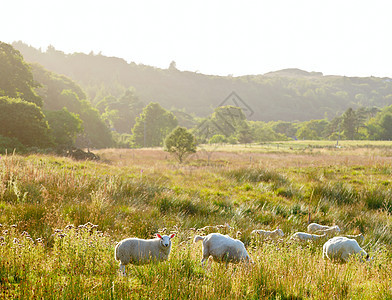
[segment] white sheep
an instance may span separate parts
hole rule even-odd
[[[356,240],[338,236],[339,237],[334,237],[328,240],[323,246],[323,259],[327,258],[333,261],[342,262],[348,262],[351,255],[356,254],[360,256],[361,260],[366,259],[364,260],[369,260],[369,256],[366,251],[361,248]]]
[[[203,241],[203,257],[201,261],[202,265],[204,264],[207,259],[211,256],[215,262],[226,262],[226,266],[228,262],[237,263],[243,261],[248,262],[253,262],[249,256],[244,245],[240,240],[234,239],[227,235],[223,235],[219,233],[212,233],[204,237],[196,235],[194,239],[194,243],[199,241]]]
[[[260,237],[264,238],[268,238],[275,239],[281,237],[285,236],[284,235],[283,231],[280,229],[278,228],[272,231],[264,230],[260,229],[258,230],[254,230],[250,233],[252,234],[256,234],[260,235]]]
[[[340,228],[336,225],[334,226],[332,226],[326,229],[317,230],[315,233],[316,234],[325,234],[329,236],[332,236],[340,233]]]
[[[302,232],[295,232],[291,237],[291,239],[299,241],[317,241],[325,237],[326,235],[327,234],[319,235]]]
[[[171,247],[171,239],[176,235],[174,234],[169,235],[171,236],[156,234],[157,238],[148,240],[136,238],[128,238],[121,241],[116,245],[115,250],[115,259],[120,262],[120,270],[124,276],[125,274],[125,265],[130,263],[136,265],[140,265],[148,263],[154,261],[163,261],[168,259],[170,253]]]
[[[335,228],[339,233],[340,232],[340,228],[336,225],[332,226],[322,225],[316,223],[312,223],[308,225],[307,229],[309,233],[315,233],[317,231],[322,230],[326,230],[331,228]]]

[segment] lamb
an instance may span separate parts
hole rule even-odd
[[[338,232],[340,232],[340,228],[337,225],[333,226],[321,225],[316,223],[312,223],[308,225],[307,229],[309,233],[315,233],[317,231],[322,230],[326,230],[331,228],[335,228]]]
[[[253,234],[257,234],[261,236],[263,238],[268,238],[275,239],[281,237],[285,236],[284,235],[283,231],[280,229],[278,228],[273,231],[261,230],[263,229],[255,230],[254,230],[250,233]]]
[[[329,236],[335,235],[339,233],[340,232],[340,228],[336,225],[335,226],[331,226],[330,228],[318,230],[314,233],[319,234],[325,234]]]
[[[227,235],[223,235],[219,233],[212,233],[204,237],[196,235],[194,239],[194,243],[199,241],[203,241],[203,257],[201,261],[202,266],[208,258],[212,255],[213,260],[217,262],[225,262],[227,267],[228,262],[237,263],[243,261],[248,263],[253,261],[249,256],[243,243],[239,240],[231,238]]]
[[[327,234],[319,235],[302,232],[295,232],[291,237],[291,239],[299,241],[317,241],[325,237],[326,235]]]
[[[354,254],[358,254],[361,260],[365,259],[365,260],[369,261],[369,256],[366,251],[361,248],[356,240],[338,236],[339,237],[334,237],[328,240],[323,246],[323,258],[325,259],[327,258],[333,261],[340,262],[348,262],[350,256]]]
[[[148,240],[135,238],[128,238],[121,241],[116,245],[115,250],[115,259],[120,262],[120,270],[124,276],[126,275],[125,270],[125,265],[130,263],[136,265],[141,265],[149,263],[153,261],[163,261],[168,259],[170,253],[171,247],[171,239],[176,235],[174,234],[169,235],[171,236],[156,234],[157,238]]]

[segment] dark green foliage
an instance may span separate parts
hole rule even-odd
[[[15,138],[13,138],[2,136],[0,134],[0,153],[13,153],[14,149],[17,153],[22,153],[26,151],[26,147]]]
[[[32,102],[39,106],[42,106],[42,99],[35,93],[34,88],[38,86],[37,82],[34,81],[29,66],[24,61],[22,56],[19,51],[15,49],[10,45],[0,41],[0,96],[8,96],[14,98],[21,98],[28,102]]]
[[[111,147],[113,144],[113,139],[109,129],[103,121],[97,109],[93,108],[87,100],[83,100],[81,103],[81,107],[80,118],[83,122],[83,126],[84,130],[83,135],[77,142],[80,147],[91,147],[102,148]]]
[[[138,98],[135,94],[135,92],[133,89],[129,89],[118,99],[112,96],[107,96],[96,105],[102,115],[111,128],[115,129],[119,133],[126,133],[130,134],[133,126],[134,126],[136,117],[140,114],[144,106],[142,102]]]
[[[49,133],[49,128],[44,115],[41,110],[36,104],[19,99],[4,97],[0,97],[0,135],[11,138],[17,138],[24,146],[48,147],[52,145],[52,142]]]
[[[34,77],[43,85],[38,91],[44,102],[44,107],[46,110],[55,111],[61,110],[65,107],[70,113],[77,114],[83,122],[83,131],[77,141],[77,147],[92,147],[101,148],[113,146],[113,139],[109,129],[102,119],[97,109],[93,108],[91,104],[86,99],[86,95],[78,85],[67,77],[50,72],[38,65],[33,65],[33,71]],[[79,128],[75,131],[79,132]]]
[[[355,111],[351,108],[350,108],[343,114],[342,118],[343,117],[342,127],[345,137],[349,140],[353,140],[355,135],[356,128],[357,118]]]
[[[136,122],[132,130],[133,136],[133,141],[136,147],[154,147],[162,145],[165,137],[178,125],[177,121],[174,115],[170,112],[164,109],[157,103],[151,103],[145,107],[139,117],[137,117]]]
[[[77,114],[70,113],[65,107],[61,110],[57,111],[45,111],[46,118],[50,127],[53,138],[57,148],[62,149],[70,148],[74,146],[76,135],[77,134],[82,132],[82,122]]]

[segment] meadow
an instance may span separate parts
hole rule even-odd
[[[75,161],[68,158],[45,155],[1,155],[0,161],[0,299],[224,299],[392,299],[392,250],[391,214],[392,210],[392,142],[341,141],[338,148],[334,142],[294,141],[259,145],[210,145],[202,147],[182,165],[161,149],[108,149],[96,151],[101,161]],[[345,234],[365,234],[363,247],[374,259],[364,264],[354,259],[346,264],[336,264],[322,259],[322,243],[298,243],[289,240],[290,235],[297,231],[305,231],[309,221],[340,226]],[[193,239],[199,227],[229,223],[231,228],[219,230],[243,241],[255,264],[249,266],[240,264],[228,266],[214,263],[209,267],[201,267],[201,243],[194,244]],[[156,232],[176,232],[169,261],[141,266],[127,266],[127,277],[119,276],[118,264],[114,259],[114,247],[119,240],[128,237],[152,238]],[[258,239],[251,235],[253,229],[275,229],[278,225],[285,233],[285,237],[276,241]]]

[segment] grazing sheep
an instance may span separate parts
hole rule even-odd
[[[339,233],[341,231],[337,225],[332,226],[322,225],[316,223],[312,223],[308,225],[307,229],[309,233],[315,233],[317,231],[322,230],[326,230],[332,228],[337,228],[334,230],[338,230]]]
[[[329,236],[333,236],[334,235],[339,234],[340,230],[340,229],[336,224],[335,226],[331,226],[330,228],[318,230],[314,233],[319,234],[325,234]]]
[[[334,237],[328,240],[323,246],[323,259],[327,258],[333,261],[342,262],[348,262],[351,255],[355,254],[359,254],[361,259],[369,260],[369,255],[361,248],[356,240],[345,237],[339,237]]]
[[[212,256],[213,260],[217,262],[225,262],[227,267],[228,262],[237,263],[241,261],[253,262],[249,256],[243,243],[239,240],[231,238],[227,235],[223,235],[219,233],[212,233],[204,237],[196,235],[194,239],[194,243],[199,241],[203,241],[203,257],[200,263],[204,264],[207,259]]]
[[[156,234],[157,238],[148,240],[135,238],[128,238],[121,241],[116,245],[115,250],[115,259],[120,262],[120,270],[124,276],[125,274],[125,265],[130,263],[136,265],[140,265],[148,263],[152,261],[163,261],[168,259],[170,253],[171,247],[171,239],[176,235],[174,234],[169,235],[171,236]]]
[[[299,241],[317,241],[325,237],[326,235],[327,234],[319,235],[302,232],[295,232],[291,237],[291,239]]]
[[[275,239],[281,237],[285,236],[284,235],[283,231],[280,229],[278,228],[273,231],[261,230],[263,229],[255,230],[254,230],[250,233],[253,234],[257,234],[261,236],[263,238],[268,238]]]

